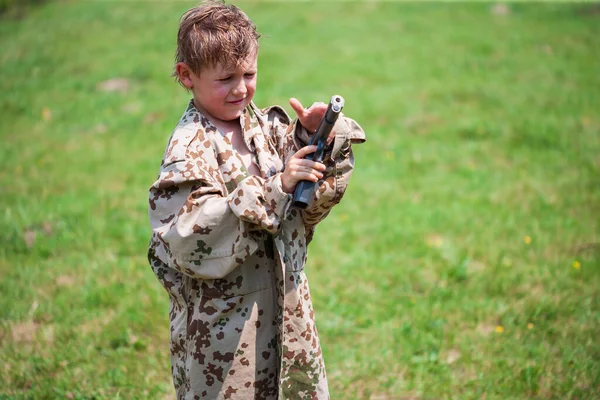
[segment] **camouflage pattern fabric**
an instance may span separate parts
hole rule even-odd
[[[149,194],[149,218],[153,230],[148,255],[153,271],[170,296],[170,341],[172,372],[177,399],[329,399],[326,375],[307,279],[304,270],[308,246],[317,225],[341,199],[348,184],[354,163],[350,144],[365,141],[365,134],[356,122],[341,115],[336,125],[336,137],[326,155],[327,169],[309,208],[302,211],[291,208],[291,195],[282,192],[281,175],[288,158],[308,143],[309,135],[299,123],[291,121],[283,109],[277,106],[259,110],[252,104],[246,108],[240,119],[244,140],[253,153],[260,170],[260,176],[249,174],[242,160],[232,148],[231,138],[223,134],[190,103],[170,139],[161,164],[160,173]]]

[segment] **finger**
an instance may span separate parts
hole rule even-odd
[[[314,173],[304,172],[299,172],[295,175],[299,182],[300,181],[307,181],[316,182],[323,177],[318,175]]]
[[[311,175],[312,179],[310,179],[314,182],[316,182],[319,181],[322,177],[323,179],[323,174],[319,173],[312,173]]]
[[[296,152],[293,156],[295,158],[303,158],[310,154],[315,152],[317,150],[317,146],[315,145],[310,145],[302,148]]]
[[[326,109],[327,107],[327,105],[325,103],[321,102],[314,102],[310,107],[310,109]]]
[[[297,167],[308,168],[312,170],[322,171],[326,171],[326,167],[323,163],[310,160],[306,159],[301,159],[296,162]]]
[[[324,174],[322,172],[318,171],[312,170],[311,174],[312,174],[318,178],[319,179],[323,178]]]
[[[319,168],[312,165],[303,165],[297,164],[294,168],[297,173],[313,173],[319,176],[322,176],[324,171]]]
[[[294,98],[290,98],[289,101],[289,102],[291,106],[294,110],[298,116],[303,115],[305,111],[305,110],[301,103],[298,99]]]
[[[314,115],[319,117],[320,118],[323,116],[326,111],[328,106],[324,103],[320,102],[314,102],[307,110],[306,108],[306,113]]]

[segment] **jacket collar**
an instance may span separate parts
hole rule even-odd
[[[250,103],[242,112],[239,120],[241,128],[243,139],[246,145],[254,155],[254,161],[258,165],[260,172],[262,178],[268,178],[279,172],[283,169],[283,164],[271,140],[265,136],[265,132],[263,131],[264,121],[260,121],[260,113],[254,104]],[[206,133],[214,132],[224,135],[210,120],[195,107],[192,98],[185,113],[193,114],[197,114],[198,118],[191,118],[195,121],[199,123],[198,129],[203,129]]]

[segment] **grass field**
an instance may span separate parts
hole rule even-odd
[[[591,4],[511,4],[507,10],[486,4],[428,4],[379,2],[239,2],[262,32],[257,105],[282,104],[291,112],[286,100],[294,95],[307,105],[339,93],[346,98],[345,113],[363,125],[369,141],[355,149],[356,171],[345,199],[318,228],[307,266],[333,399],[598,399],[600,391],[600,10]],[[170,78],[178,18],[193,2],[72,1],[53,1],[31,9],[23,19],[0,19],[0,377],[0,399],[173,399],[168,358],[168,298],[147,264],[147,190],[155,178],[167,139],[190,96]]]

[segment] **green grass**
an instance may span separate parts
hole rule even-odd
[[[259,82],[255,103],[285,105],[292,95],[309,104],[338,93],[346,98],[345,113],[363,125],[369,142],[356,148],[356,171],[345,199],[318,229],[307,264],[333,399],[594,399],[600,397],[600,51],[600,15],[595,6],[583,4],[545,5],[511,4],[509,15],[494,15],[489,4],[343,3],[273,3],[239,2],[262,31]],[[167,399],[172,395],[168,357],[168,299],[144,258],[148,239],[147,190],[155,178],[167,139],[189,97],[170,77],[178,18],[193,2],[119,2],[99,1],[52,1],[29,11],[25,19],[0,22],[0,203],[0,399]],[[114,92],[100,91],[98,84],[112,78],[126,78],[129,88]]]
[[[0,0],[0,19],[16,19],[23,18],[27,13],[29,9],[34,6],[45,2],[47,0]]]

